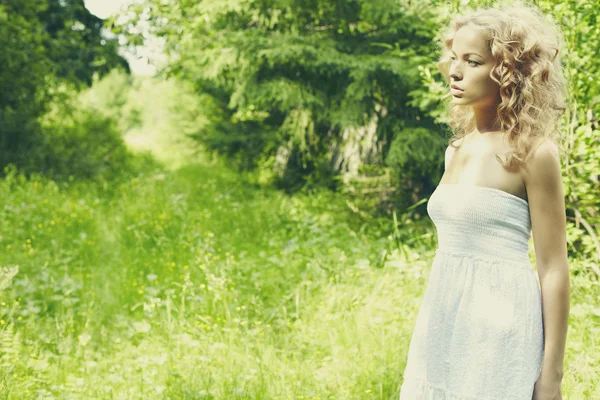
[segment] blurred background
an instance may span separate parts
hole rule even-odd
[[[439,32],[456,12],[496,3],[482,0],[196,0],[0,0],[0,399],[398,399],[410,339],[436,247],[436,231],[426,212],[427,200],[442,176],[449,133],[443,80],[436,68]],[[600,78],[598,0],[541,0],[533,2],[561,26],[566,39],[563,60],[569,84],[569,107],[560,125],[567,154],[561,159],[565,192],[572,296],[563,390],[566,399],[600,399],[600,352],[594,342],[600,332],[599,147]],[[532,267],[536,257],[530,244]]]

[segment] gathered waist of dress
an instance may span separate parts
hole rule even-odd
[[[490,264],[501,264],[510,267],[533,270],[527,253],[521,252],[489,252],[473,251],[473,249],[467,251],[463,248],[442,247],[444,248],[436,248],[436,255],[441,254],[452,257],[467,258],[484,262]]]

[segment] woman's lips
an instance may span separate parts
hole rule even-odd
[[[456,87],[451,87],[450,91],[454,96],[461,97],[463,95],[463,91],[459,89],[454,88]]]

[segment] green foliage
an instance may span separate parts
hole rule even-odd
[[[0,90],[3,94],[0,98],[0,168],[13,164],[30,171],[38,171],[43,167],[35,163],[35,155],[48,140],[41,131],[38,118],[45,114],[52,103],[63,101],[61,92],[64,85],[79,87],[90,84],[95,73],[103,74],[116,66],[128,68],[125,61],[118,55],[115,40],[101,37],[102,21],[90,14],[85,8],[82,0],[23,1],[3,0],[0,4],[0,66]]]
[[[138,128],[142,125],[142,110],[140,106],[133,101],[132,97],[136,88],[134,77],[120,69],[116,68],[103,76],[96,74],[91,87],[77,95],[77,102],[83,107],[95,110],[93,111],[116,122],[119,131],[124,134],[133,129]]]
[[[95,110],[81,109],[83,110],[73,110],[70,114],[61,113],[60,120],[56,120],[50,125],[43,127],[45,143],[38,148],[40,162],[43,172],[57,179],[65,179],[71,176],[80,179],[100,178],[109,179],[116,177],[124,170],[130,169],[131,156],[125,146],[120,132],[117,128],[115,121],[110,118],[99,115]]]
[[[118,55],[118,41],[102,36],[103,21],[89,12],[85,6],[83,0],[50,0],[40,3],[44,5],[36,16],[42,26],[42,37],[53,73],[58,77],[77,84],[82,83],[88,86],[92,84],[94,74],[104,75],[114,68],[119,67],[129,72],[129,66],[125,59]]]
[[[405,2],[398,3],[362,1],[350,3],[318,1],[200,2],[193,8],[161,1],[151,0],[131,7],[138,17],[122,19],[116,31],[130,31],[129,37],[132,43],[140,38],[135,32],[135,25],[150,22],[151,33],[164,37],[172,60],[166,72],[194,82],[199,93],[214,96],[214,104],[223,110],[207,114],[212,123],[193,136],[207,147],[229,157],[245,168],[263,168],[267,165],[279,168],[274,160],[283,149],[297,155],[297,161],[283,162],[283,172],[279,175],[287,188],[297,183],[329,180],[334,171],[324,166],[332,157],[345,129],[365,124],[381,109],[394,110],[388,114],[388,119],[401,119],[407,124],[415,123],[420,111],[405,104],[410,99],[406,94],[419,85],[416,66],[423,62],[433,50],[429,20],[431,10]],[[387,123],[378,128],[378,137],[391,139],[396,132],[385,129],[395,124]]]
[[[439,182],[444,165],[444,159],[439,157],[440,153],[444,153],[447,146],[447,140],[436,133],[422,127],[405,129],[399,132],[395,137],[386,158],[386,165],[390,168],[400,187],[401,192],[406,196],[403,200],[404,208],[412,203],[408,196],[416,192],[422,195],[433,191],[435,183]]]
[[[567,207],[568,239],[568,250],[572,257],[584,260],[583,270],[575,270],[574,274],[595,272],[596,276],[600,276],[600,243],[598,239],[598,232],[600,232],[600,216],[597,211],[600,207],[600,201],[597,196],[600,191],[600,168],[598,164],[598,158],[600,154],[599,130],[586,124],[578,127],[573,131],[569,131],[568,141],[570,145],[568,156],[562,160],[566,172],[563,177]]]
[[[14,277],[18,272],[18,266],[14,266],[16,267],[4,267],[0,268],[0,292],[1,292],[9,286],[11,282]]]
[[[256,120],[252,109],[242,112],[232,113],[221,99],[206,94],[199,97],[202,114],[210,121],[203,126],[197,126],[194,130],[189,132],[187,136],[201,143],[207,151],[214,151],[225,156],[235,165],[241,169],[249,170],[257,167],[257,163],[264,149],[271,144],[274,133],[273,128]]]
[[[20,163],[10,163],[23,172],[29,174],[38,172],[57,180],[82,179],[90,179],[111,180],[135,171],[138,163],[126,148],[122,135],[124,129],[131,129],[140,124],[139,110],[129,102],[128,91],[131,86],[127,81],[128,77],[123,73],[115,71],[102,80],[97,80],[96,85],[88,91],[79,92],[70,85],[64,84],[55,88],[54,101],[46,105],[48,111],[36,119],[38,142],[27,150],[27,159]],[[111,85],[116,87],[115,83],[119,83],[118,90],[113,91]]]
[[[2,43],[0,54],[0,64],[2,68],[0,72],[0,127],[0,168],[9,163],[22,165],[28,163],[28,151],[40,143],[41,137],[36,119],[44,112],[49,96],[46,80],[50,73],[50,69],[43,43],[43,37],[39,34],[42,25],[35,19],[28,18],[35,14],[40,7],[41,2],[26,2],[19,5],[19,13],[12,8],[17,4],[2,2],[0,6],[0,39]]]
[[[600,42],[600,32],[598,28],[596,7],[598,3],[594,1],[541,1],[538,5],[545,11],[551,14],[560,24],[565,36],[566,46],[563,59],[569,84],[570,101],[566,116],[563,120],[564,144],[566,156],[561,159],[563,168],[565,172],[563,180],[565,188],[569,234],[569,250],[572,256],[585,260],[585,270],[574,272],[587,274],[592,271],[600,277],[600,242],[597,237],[600,230],[600,216],[597,211],[600,207],[600,184],[599,143],[600,84],[597,79],[600,75],[600,61],[597,56],[597,49]]]

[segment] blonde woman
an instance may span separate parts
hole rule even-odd
[[[451,96],[450,113],[454,134],[445,153],[445,171],[427,206],[428,212],[436,227],[439,244],[411,340],[400,395],[400,400],[562,400],[561,386],[568,319],[570,286],[566,244],[566,217],[560,163],[558,120],[565,107],[566,86],[561,64],[562,40],[559,29],[534,6],[517,3],[506,7],[480,9],[454,18],[444,39],[439,68],[447,80]],[[537,276],[528,259],[528,240],[533,235]]]

